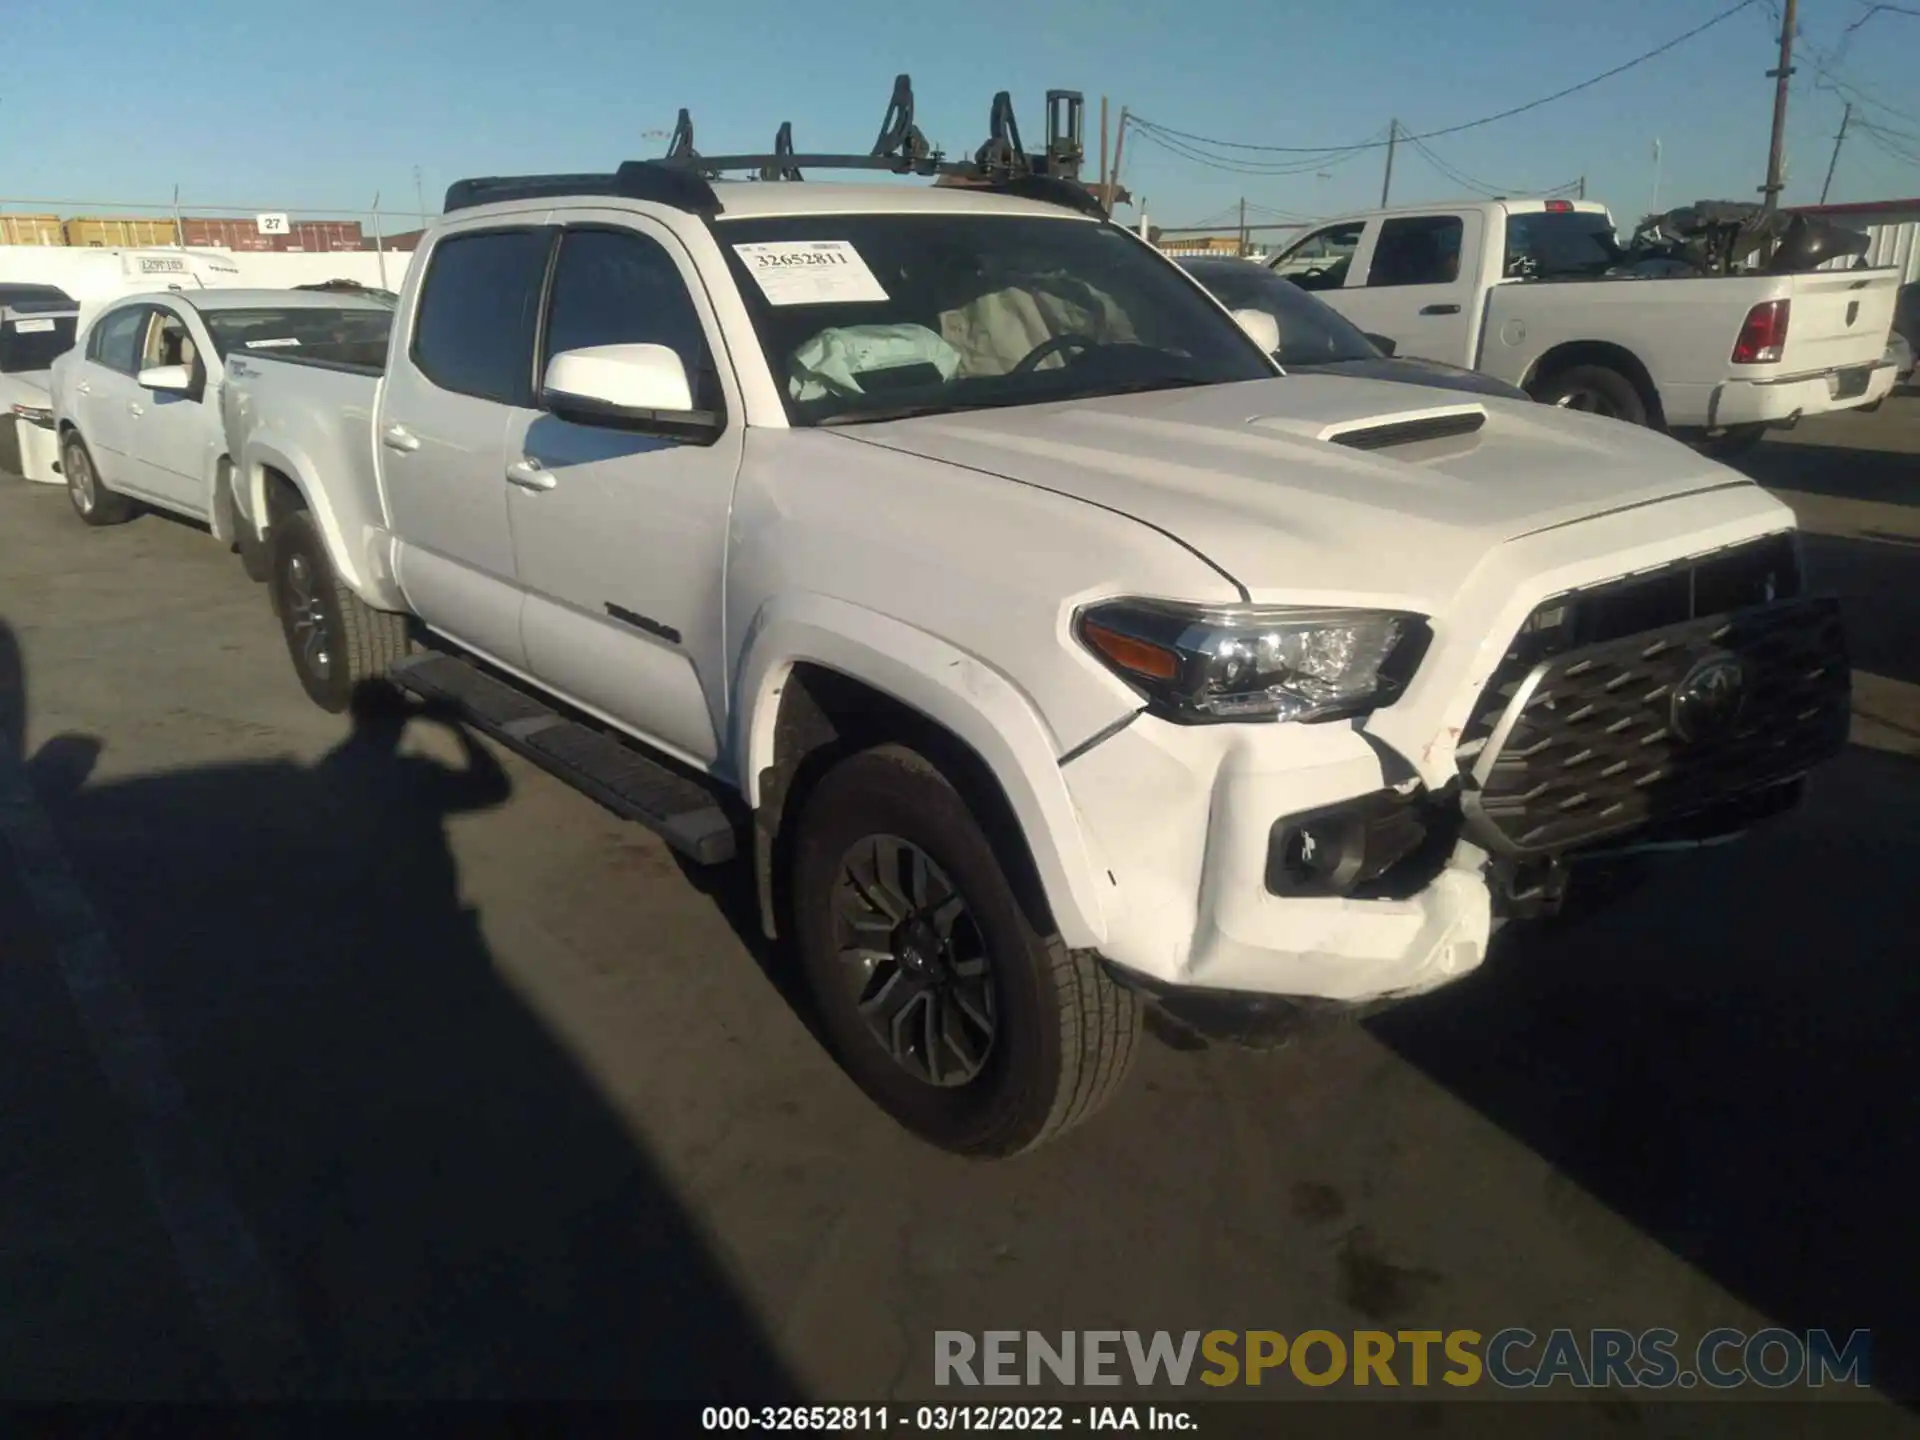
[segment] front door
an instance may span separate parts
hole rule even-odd
[[[415,312],[395,334],[375,436],[384,489],[397,538],[396,575],[411,608],[429,626],[510,669],[525,670],[514,549],[508,514],[504,448],[510,426],[524,425],[534,393],[533,362],[540,297],[554,232],[540,225],[457,231],[443,235],[417,264],[427,265]]]
[[[742,427],[735,422],[712,444],[580,424],[537,412],[511,426],[507,461],[537,484],[513,484],[508,496],[519,581],[525,594],[522,627],[531,673],[561,696],[702,766],[715,760],[726,691],[722,590],[729,518],[742,447]],[[697,408],[740,413],[713,363],[716,328],[691,262],[668,231],[632,216],[584,212],[563,234],[550,297],[542,364],[561,351],[599,345],[649,343],[671,347],[685,365]]]
[[[201,518],[206,518],[208,499],[206,481],[209,445],[219,430],[218,416],[208,415],[206,363],[184,317],[167,307],[155,307],[145,331],[137,370],[182,365],[196,378],[194,388],[184,393],[148,389],[137,385],[128,405],[129,421],[127,451],[137,488],[151,497]]]

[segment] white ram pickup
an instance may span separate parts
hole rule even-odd
[[[1281,374],[1245,325],[1148,244],[1044,185],[962,188],[725,182],[666,159],[596,175],[461,182],[408,273],[385,369],[306,365],[291,350],[230,355],[224,401],[242,523],[257,526],[292,658],[311,697],[337,711],[379,677],[458,704],[475,723],[699,861],[754,866],[767,934],[788,937],[841,1063],[881,1106],[923,1138],[965,1154],[1012,1154],[1083,1120],[1120,1084],[1148,1005],[1206,1033],[1232,1035],[1429,990],[1474,970],[1503,919],[1552,908],[1584,860],[1723,837],[1793,803],[1805,773],[1844,743],[1850,678],[1836,607],[1802,592],[1793,513],[1746,479],[1661,434],[1532,404],[1360,379]]]
[[[1790,274],[1658,278],[1603,275],[1620,256],[1606,207],[1591,202],[1529,200],[1396,208],[1353,215],[1320,226],[1275,257],[1272,267],[1370,333],[1390,337],[1400,354],[1468,367],[1524,388],[1539,401],[1621,418],[1734,450],[1806,416],[1873,405],[1894,387],[1894,369],[1886,355],[1901,272],[1890,268]]]

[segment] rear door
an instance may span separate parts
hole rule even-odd
[[[1884,358],[1898,296],[1899,271],[1887,270],[1815,272],[1793,276],[1785,347],[1778,373],[1785,375],[1805,374],[1877,363]]]
[[[728,525],[743,441],[737,420],[710,444],[632,429],[602,428],[531,411],[509,426],[508,459],[516,480],[508,497],[520,583],[525,593],[522,626],[530,672],[559,694],[699,765],[714,761],[726,691],[722,598]],[[738,415],[741,407],[714,363],[719,333],[692,261],[668,229],[628,213],[584,211],[564,232],[553,275],[541,360],[571,349],[618,344],[662,344],[680,356],[698,409]]]
[[[1371,244],[1358,258],[1342,289],[1322,295],[1364,331],[1393,339],[1397,354],[1471,368],[1478,319],[1476,266],[1470,258],[1480,255],[1483,221],[1477,211],[1390,216],[1379,221]]]
[[[503,450],[510,426],[524,426],[533,404],[535,344],[541,294],[556,233],[543,224],[487,225],[443,234],[416,264],[426,265],[413,313],[397,322],[375,434],[383,490],[397,541],[396,575],[412,609],[426,624],[512,670],[526,670]]]
[[[133,302],[103,312],[89,328],[84,357],[72,378],[71,414],[92,456],[97,473],[110,488],[133,488],[141,486],[135,467],[126,455],[132,419],[130,408],[141,394],[134,379],[152,310],[147,303]]]

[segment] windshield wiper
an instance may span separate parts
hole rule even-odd
[[[987,408],[987,404],[929,403],[931,402],[861,409],[843,412],[828,416],[816,422],[816,426],[823,428],[954,413],[980,408]]]

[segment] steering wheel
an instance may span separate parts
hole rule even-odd
[[[1069,348],[1088,349],[1096,348],[1099,342],[1083,334],[1069,332],[1053,336],[1042,342],[1021,359],[1008,373],[1016,376],[1030,374],[1044,360]]]

